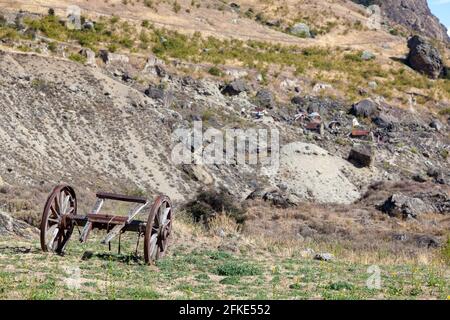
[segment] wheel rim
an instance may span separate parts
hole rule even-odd
[[[68,217],[76,214],[77,204],[74,190],[70,186],[64,185],[58,185],[52,192],[47,199],[42,216],[41,227],[41,247],[43,251],[48,251],[62,254],[73,230],[73,224]]]
[[[163,257],[167,250],[171,234],[173,221],[172,206],[169,198],[165,196],[159,196],[151,208],[146,228],[144,250],[144,256],[146,263],[150,263]]]

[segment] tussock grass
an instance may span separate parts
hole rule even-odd
[[[181,216],[175,222],[173,241],[167,256],[154,266],[143,265],[141,250],[134,256],[134,235],[125,235],[122,239],[122,255],[115,253],[115,242],[112,252],[108,252],[107,247],[99,244],[101,237],[94,232],[90,241],[86,244],[70,241],[65,257],[40,252],[37,238],[32,240],[13,238],[0,238],[0,298],[49,299],[193,299],[304,299],[308,298],[341,299],[393,298],[402,299],[421,299],[432,298],[445,299],[450,289],[448,268],[442,266],[408,262],[388,263],[378,260],[382,278],[381,289],[370,289],[366,285],[370,263],[356,262],[336,250],[336,260],[332,262],[315,261],[310,257],[305,257],[300,254],[310,244],[290,241],[264,242],[260,238],[246,234],[226,233],[225,237],[220,237]],[[235,241],[241,249],[239,253],[217,250],[218,245]],[[88,259],[80,260],[86,251],[93,252]],[[236,223],[229,219],[228,224]]]

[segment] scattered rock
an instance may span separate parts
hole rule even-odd
[[[414,174],[416,175],[412,176],[412,179],[417,182],[423,183],[427,181],[426,177],[421,174]]]
[[[234,2],[231,2],[229,5],[235,12],[239,12],[240,10],[240,5]]]
[[[420,36],[416,35],[408,39],[408,46],[410,50],[407,58],[407,62],[413,69],[430,77],[431,78],[436,79],[443,75],[444,71],[444,66],[443,61],[439,52],[433,45],[424,38]]]
[[[297,36],[307,38],[311,38],[311,34],[309,26],[304,23],[297,23],[290,28],[290,33]]]
[[[394,117],[390,115],[385,113],[380,113],[382,114],[377,115],[374,117],[372,117],[372,120],[374,124],[383,129],[388,129],[390,130],[394,128],[398,122],[398,120]]]
[[[378,111],[377,105],[373,100],[369,99],[364,99],[353,105],[350,113],[358,117],[369,117],[376,116],[376,115]]]
[[[324,90],[332,89],[333,87],[329,84],[322,83],[319,83],[315,84],[312,90],[314,93],[318,93]]]
[[[148,57],[145,65],[143,71],[152,75],[160,77],[165,77],[167,73],[166,72],[164,68],[165,64],[163,60],[160,59],[155,56],[151,55],[152,56]]]
[[[300,96],[295,96],[291,99],[291,103],[297,105],[303,105],[304,101],[302,97]]]
[[[330,261],[334,260],[334,256],[330,253],[319,253],[314,256],[314,260],[325,261]]]
[[[373,161],[373,152],[371,147],[369,146],[358,146],[352,148],[347,159],[351,162],[356,166],[359,167],[369,167],[372,165]]]
[[[440,130],[441,132],[443,128],[443,124],[439,121],[440,120],[434,119],[430,122],[429,126],[439,132]]]
[[[279,19],[269,19],[265,21],[265,24],[270,27],[280,27],[282,23],[283,22]]]
[[[222,94],[231,96],[238,95],[243,92],[247,92],[251,90],[247,84],[247,83],[240,79],[237,79],[225,85],[222,90]]]
[[[441,191],[438,191],[434,192],[429,192],[418,194],[415,195],[415,197],[419,198],[429,205],[429,206],[433,208],[434,212],[442,214],[449,214],[450,212],[450,197],[448,193]]]
[[[80,55],[86,58],[86,65],[92,66],[96,66],[95,54],[95,52],[88,48],[84,48],[79,51],[79,53]]]
[[[246,200],[250,200],[261,199],[267,202],[269,202],[273,205],[277,207],[286,208],[291,207],[296,205],[289,197],[285,192],[278,188],[258,188],[247,196]],[[287,189],[287,185],[286,187],[285,189]]]
[[[145,94],[149,97],[153,99],[162,100],[164,99],[165,95],[164,89],[158,86],[152,85],[150,85],[148,89],[145,90]]]
[[[367,51],[363,51],[361,55],[361,59],[365,61],[366,61],[370,60],[375,59],[375,54],[371,53],[373,52]]]
[[[440,243],[438,239],[432,236],[424,235],[420,235],[422,236],[416,236],[415,239],[416,244],[420,247],[431,248],[438,248],[440,245]]]
[[[264,89],[257,91],[256,98],[257,103],[260,107],[272,109],[275,105],[275,101],[273,95],[269,90]]]
[[[226,71],[225,69],[225,74],[231,77],[231,78],[235,79],[246,78],[244,77],[248,76],[248,72],[244,70],[234,69],[227,69]]]
[[[429,169],[428,167],[427,174],[428,176],[434,178],[434,181],[437,183],[442,184],[446,184],[446,181],[444,171],[438,168],[434,167],[430,167]]]
[[[417,218],[417,216],[423,213],[428,213],[434,211],[432,207],[426,204],[425,202],[418,198],[411,197],[401,194],[392,194],[381,206],[381,210],[386,213],[390,216],[394,217],[413,218]]]
[[[95,29],[95,25],[94,22],[90,21],[86,21],[82,26],[83,29],[86,30],[93,30]]]
[[[225,231],[221,228],[220,228],[217,230],[216,231],[217,236],[222,237],[220,238],[224,238],[226,235]]]
[[[373,81],[369,81],[368,84],[369,88],[374,90],[377,89],[378,85],[377,82]]]
[[[116,64],[114,63],[123,64],[127,64],[129,63],[129,59],[127,56],[119,54],[112,53],[106,50],[100,50],[99,53],[100,58],[102,59],[105,64]]]

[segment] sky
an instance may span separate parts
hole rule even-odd
[[[450,0],[428,0],[428,3],[433,14],[437,16],[443,24],[447,27],[449,36],[450,34]]]

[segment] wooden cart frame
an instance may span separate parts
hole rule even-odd
[[[166,253],[171,235],[173,220],[173,213],[171,200],[165,195],[158,196],[150,207],[147,221],[134,220],[138,214],[149,209],[150,202],[147,198],[101,192],[96,193],[96,202],[90,214],[82,215],[77,214],[77,198],[74,190],[70,185],[62,184],[55,187],[48,197],[43,211],[40,229],[41,249],[62,255],[75,227],[81,228],[79,239],[81,243],[86,242],[89,234],[93,229],[106,230],[107,234],[101,242],[110,245],[112,239],[121,234],[128,231],[137,232],[138,236],[136,250],[139,246],[139,238],[144,237],[144,261],[149,264],[161,258]],[[137,204],[129,212],[127,216],[99,214],[104,202],[109,200],[127,202]]]

